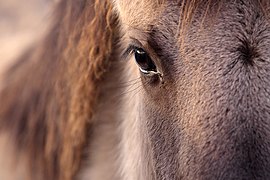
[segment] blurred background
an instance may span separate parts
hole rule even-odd
[[[53,6],[56,2],[56,0],[0,0],[0,74],[6,68],[24,51],[34,42],[41,38],[43,33],[45,33],[51,19],[51,10]]]
[[[2,74],[5,69],[14,62],[18,56],[24,52],[30,45],[39,40],[46,31],[49,25],[49,21],[53,19],[52,14],[52,8],[56,2],[55,0],[0,0],[0,80],[1,80]],[[8,177],[10,177],[9,173],[9,169],[11,164],[6,164],[11,161],[9,156],[2,157],[1,155],[7,155],[6,148],[0,147],[0,156],[1,156],[0,163],[1,166],[0,171],[0,180],[4,180]],[[6,145],[4,137],[0,136],[0,145]],[[0,90],[1,88],[1,81],[0,82]]]

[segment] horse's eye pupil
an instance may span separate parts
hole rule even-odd
[[[154,63],[147,53],[142,49],[136,49],[135,52],[135,59],[137,63],[140,67],[140,69],[147,72],[150,71],[156,71],[156,67]]]

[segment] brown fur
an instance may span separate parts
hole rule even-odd
[[[91,118],[94,108],[95,98],[97,94],[97,84],[106,68],[112,48],[113,40],[113,32],[112,30],[114,22],[109,1],[88,1],[84,0],[76,1],[61,1],[56,9],[55,14],[56,19],[51,30],[38,47],[31,51],[21,58],[15,66],[10,69],[6,76],[4,88],[1,93],[1,108],[0,112],[1,124],[1,131],[11,134],[23,156],[27,156],[29,160],[29,168],[32,172],[39,171],[31,178],[50,179],[72,179],[80,166],[81,158],[86,141],[88,137],[91,124]]]
[[[77,1],[67,0],[61,0],[55,12],[55,20],[49,33],[37,47],[32,49],[27,53],[7,72],[4,87],[0,95],[1,103],[0,114],[1,126],[1,131],[11,135],[21,156],[27,157],[29,164],[30,175],[32,179],[55,179],[68,180],[73,179],[80,168],[83,153],[91,134],[91,118],[95,110],[96,103],[96,98],[99,92],[99,84],[105,71],[110,65],[110,58],[113,51],[116,46],[116,42],[118,30],[117,25],[117,18],[112,9],[112,3],[108,0],[81,0]],[[217,2],[209,0],[191,0],[189,1],[180,1],[182,5],[182,20],[179,26],[181,30],[185,29],[191,21],[194,13],[199,6],[209,6]],[[132,16],[138,18],[137,10],[134,3],[131,9],[125,9],[123,13],[127,19],[131,19],[131,15],[126,12],[134,12]],[[146,6],[150,3],[159,4],[166,3],[169,1],[141,1],[141,5]],[[269,7],[269,0],[259,0],[263,7]],[[137,23],[150,23],[138,21]],[[149,20],[150,15],[145,19]],[[130,25],[134,25],[135,20]]]

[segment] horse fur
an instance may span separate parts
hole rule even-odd
[[[167,160],[172,164],[164,167],[162,153],[156,149],[165,150],[171,145],[165,146],[157,138],[167,137],[166,133],[158,134],[155,128],[159,127],[161,131],[170,126],[168,121],[153,122],[149,121],[142,123],[138,112],[142,111],[142,101],[138,101],[142,92],[125,93],[127,89],[115,90],[111,89],[113,82],[121,83],[129,81],[140,76],[137,66],[131,62],[119,62],[121,51],[128,42],[128,37],[136,35],[143,41],[148,43],[148,36],[152,27],[163,27],[160,23],[162,13],[172,14],[174,24],[172,32],[177,31],[176,41],[187,35],[187,40],[183,40],[185,48],[180,51],[192,59],[199,52],[193,52],[188,43],[192,37],[189,31],[192,26],[200,27],[204,30],[204,25],[192,24],[197,17],[196,12],[205,17],[202,22],[211,26],[215,19],[209,22],[209,15],[223,6],[224,1],[199,0],[181,1],[151,0],[132,1],[118,0],[80,0],[76,1],[68,0],[61,0],[55,9],[55,19],[48,34],[39,42],[22,56],[6,73],[0,95],[1,103],[0,114],[1,134],[11,145],[12,153],[27,167],[24,173],[24,179],[54,179],[69,180],[77,178],[108,179],[139,179],[176,179],[182,177],[189,177],[189,172],[186,167],[181,174],[174,168],[179,166],[170,155]],[[199,125],[192,121],[183,123],[185,135],[195,135],[191,139],[199,148],[203,145],[197,139],[206,142],[208,135],[203,127],[203,122],[199,121]],[[270,6],[268,0],[257,0],[258,4],[263,8],[266,17]],[[188,90],[201,90],[196,86],[201,78],[197,77],[191,81],[192,85]],[[194,97],[200,97],[189,95],[195,101],[184,101],[189,105],[197,106]],[[112,103],[120,92],[124,93],[118,103]],[[188,155],[180,159],[186,162],[193,162]],[[198,129],[202,132],[201,136],[196,136],[193,128]],[[177,105],[181,108],[181,104],[175,104],[175,107],[166,107],[171,113]],[[178,16],[174,17],[176,9],[170,9],[170,5],[178,8]],[[171,147],[170,153],[177,154],[175,148]],[[173,134],[179,129],[169,128]],[[192,119],[196,119],[195,115],[188,114]],[[85,165],[85,159],[90,160],[89,164]],[[150,100],[145,100],[146,104],[151,104]],[[173,95],[169,94],[170,99],[174,99]],[[149,108],[146,114],[153,111]],[[201,35],[205,35],[204,31],[200,31]],[[106,175],[105,171],[112,171]],[[165,33],[171,30],[166,28]],[[142,82],[141,86],[147,88]],[[136,88],[137,84],[130,87]],[[130,115],[127,119],[127,111]],[[173,141],[169,137],[168,142]],[[164,110],[160,108],[160,113]],[[168,117],[172,116],[168,112]],[[152,140],[156,138],[156,143]],[[155,162],[159,158],[160,162]]]

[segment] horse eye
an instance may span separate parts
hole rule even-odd
[[[141,72],[145,74],[156,73],[157,71],[156,65],[154,63],[147,53],[142,49],[140,48],[136,49],[135,48],[134,53],[135,59],[137,63],[139,66]]]

